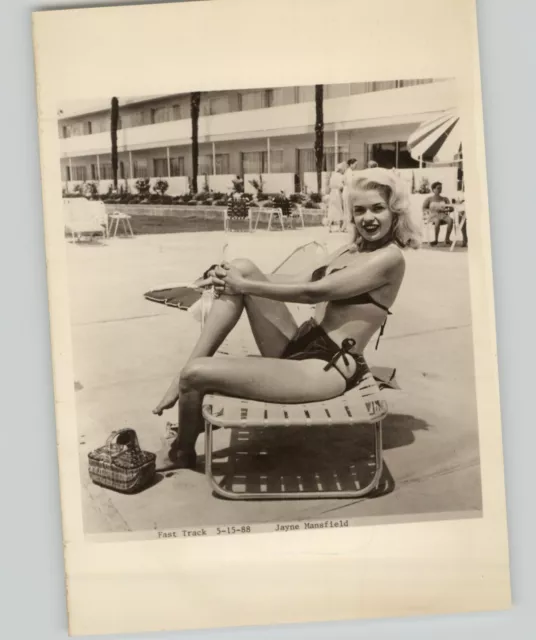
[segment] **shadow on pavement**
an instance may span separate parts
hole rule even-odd
[[[368,485],[374,473],[374,435],[371,426],[357,427],[315,427],[293,428],[277,427],[232,429],[229,447],[214,452],[213,472],[224,488],[235,491],[246,491],[259,494],[264,492],[279,493],[307,491],[347,491]],[[428,429],[429,425],[423,420],[405,414],[391,414],[384,420],[383,433],[383,451],[410,445],[415,441],[414,432]],[[379,488],[368,496],[377,497],[394,491],[395,482],[385,462]],[[204,464],[202,457],[199,464]]]

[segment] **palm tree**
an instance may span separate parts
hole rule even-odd
[[[315,87],[315,108],[316,112],[315,129],[315,140],[314,145],[315,161],[315,165],[317,177],[317,189],[318,193],[321,193],[322,187],[322,175],[324,151],[324,129],[323,102],[324,88],[322,84],[317,84]]]
[[[111,103],[111,159],[113,183],[114,190],[117,190],[118,180],[118,161],[117,138],[117,134],[119,115],[118,97],[113,97]]]
[[[197,193],[198,161],[199,154],[198,133],[198,123],[199,119],[201,92],[192,92],[190,96],[190,107],[192,130],[192,193]]]

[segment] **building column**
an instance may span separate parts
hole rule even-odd
[[[73,181],[72,161],[72,160],[71,156],[70,158],[69,156],[69,175],[70,181]]]
[[[213,171],[213,175],[216,175],[216,153],[215,144],[216,143],[212,142],[212,157]]]
[[[98,153],[96,157],[97,163],[97,179],[100,183],[101,178],[100,167],[100,159]]]
[[[166,147],[167,161],[167,176],[170,177],[171,177],[170,155],[170,151],[169,147]]]
[[[336,166],[337,166],[339,162],[339,152],[338,135],[338,131],[336,130],[335,129],[334,136],[335,160],[334,158],[335,167]]]
[[[267,139],[267,173],[271,173],[271,142],[269,136]]]
[[[399,142],[397,141],[395,141],[395,168],[398,169],[399,165]]]
[[[133,164],[132,157],[132,153],[129,149],[129,160],[130,178],[132,179],[134,178],[133,173]]]

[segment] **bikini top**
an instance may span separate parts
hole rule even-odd
[[[334,300],[330,302],[335,305],[343,305],[356,304],[358,305],[371,303],[390,314],[391,315],[389,308],[376,300],[371,295],[369,291],[349,298]],[[312,281],[316,281],[320,280],[326,276],[327,266],[323,266],[315,270],[312,275]],[[333,269],[330,273],[330,275],[338,271],[345,269],[347,267],[342,267],[337,269]]]
[[[332,300],[330,304],[337,305],[349,305],[372,304],[387,312],[388,315],[392,315],[388,307],[382,304],[373,298],[369,291],[349,298],[336,300]],[[326,276],[327,266],[323,266],[316,269],[312,274],[312,281],[316,281],[320,280]],[[379,334],[376,342],[375,349],[377,350],[380,340],[384,332],[385,326],[387,322],[387,316],[381,326]],[[331,270],[330,274],[340,271],[346,268],[345,266],[340,268]]]

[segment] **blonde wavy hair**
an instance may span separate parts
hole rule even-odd
[[[391,230],[392,241],[402,248],[409,248],[418,249],[421,243],[421,235],[419,229],[412,219],[411,215],[408,189],[404,181],[392,171],[380,168],[374,168],[357,172],[353,177],[347,195],[347,211],[352,211],[355,194],[359,191],[377,190],[381,194],[393,216],[393,222]],[[352,243],[356,244],[358,250],[366,250],[366,242],[360,234],[351,214],[349,224],[353,233]]]

